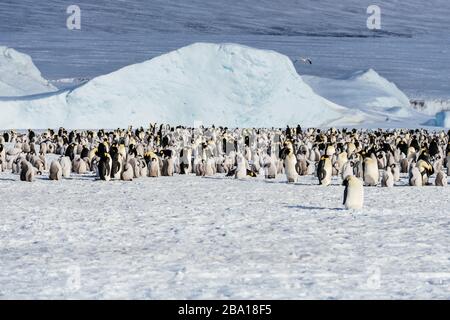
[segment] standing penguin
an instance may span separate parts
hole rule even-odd
[[[444,187],[447,186],[448,182],[447,180],[447,176],[444,171],[440,171],[436,173],[435,185],[438,186]]]
[[[352,161],[348,161],[343,165],[342,169],[341,176],[344,181],[346,177],[350,175],[354,175],[354,162]]]
[[[34,180],[35,173],[34,170],[35,170],[31,163],[25,160],[21,162],[20,180],[22,181],[33,182]]]
[[[4,171],[7,167],[6,156],[6,152],[3,144],[0,143],[0,172]]]
[[[381,182],[382,187],[389,187],[389,188],[394,186],[394,177],[390,168],[388,168],[384,171]]]
[[[98,173],[101,180],[108,181],[111,179],[111,159],[109,154],[108,153],[104,153],[100,155],[100,159],[98,165]]]
[[[297,181],[298,175],[296,168],[297,159],[294,153],[294,149],[292,144],[289,140],[284,143],[284,147],[282,151],[281,157],[284,161],[284,166],[287,179],[288,183],[294,183]]]
[[[325,156],[322,156],[319,162],[317,170],[317,175],[319,180],[319,184],[322,185],[327,186],[331,183],[332,173],[332,165],[330,157],[327,155],[323,155]]]
[[[247,162],[245,158],[242,154],[238,153],[236,156],[237,167],[235,171],[235,178],[238,179],[242,179],[246,178],[247,172]]]
[[[422,176],[418,168],[416,167],[414,167],[410,170],[409,175],[409,185],[412,186],[422,186],[423,184],[422,180]]]
[[[121,174],[121,180],[126,181],[132,181],[134,176],[134,171],[132,166],[131,166],[128,162],[123,165],[123,170]]]
[[[343,205],[345,205],[346,209],[362,209],[363,206],[364,196],[363,184],[361,180],[355,176],[349,175],[344,179],[343,184],[345,186],[344,193]]]
[[[62,175],[64,178],[68,178],[70,177],[71,169],[72,165],[69,157],[65,156],[64,156],[59,159],[62,169]]]
[[[427,185],[428,183],[428,178],[434,173],[434,169],[433,167],[427,159],[421,159],[417,162],[416,166],[419,170],[422,176],[422,183],[423,185]]]
[[[400,168],[398,164],[394,163],[390,165],[390,168],[393,175],[394,181],[394,182],[398,182],[400,179]]]
[[[152,177],[159,177],[160,175],[160,168],[158,159],[156,157],[152,157],[148,165],[149,169],[149,176]]]
[[[60,162],[56,160],[53,160],[51,163],[50,167],[49,178],[50,180],[54,180],[58,181],[62,179],[62,173],[63,171]]]
[[[87,166],[86,162],[82,159],[77,157],[72,161],[72,165],[73,171],[77,174],[83,174],[87,172]]]
[[[122,155],[119,151],[117,145],[113,145],[110,150],[111,164],[111,178],[115,179],[119,179],[121,178],[122,168],[122,163],[123,163],[122,159]]]
[[[263,157],[263,166],[266,180],[267,179],[275,179],[276,177],[277,170],[275,161],[277,160],[267,154],[266,153]]]
[[[366,158],[365,157],[363,166],[364,178],[365,185],[370,186],[375,186],[378,184],[379,178],[378,164],[377,161],[372,158]]]

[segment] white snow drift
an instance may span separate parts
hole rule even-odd
[[[302,76],[303,80],[312,87],[315,92],[324,97],[338,104],[352,108],[368,110],[367,109],[383,108],[402,107],[409,108],[410,104],[409,98],[393,83],[382,77],[372,69],[365,71],[359,71],[346,78],[338,79],[331,79],[312,76]]]
[[[0,46],[0,96],[6,96],[10,97],[15,96],[23,96],[56,91],[57,89],[41,76],[41,74],[37,67],[33,63],[31,57],[25,54],[19,52],[11,48]]]

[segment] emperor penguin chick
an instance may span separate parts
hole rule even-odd
[[[447,179],[447,175],[441,170],[442,171],[438,171],[437,175],[436,173],[435,185],[438,186],[444,187],[447,186],[448,182]]]
[[[121,174],[121,180],[126,181],[132,181],[134,176],[134,170],[132,166],[127,161],[123,166],[123,170]]]
[[[358,178],[354,176],[350,175],[345,178],[343,184],[345,186],[344,193],[343,206],[344,204],[346,209],[362,209],[364,200],[364,195],[363,182]]]
[[[149,163],[149,176],[152,177],[158,177],[161,175],[160,170],[159,162],[157,158],[155,157],[153,157]]]
[[[34,180],[35,173],[34,170],[35,170],[31,163],[25,160],[26,161],[22,161],[21,165],[20,178],[21,181],[33,182]]]
[[[69,157],[64,156],[59,159],[62,169],[62,176],[65,178],[69,178],[71,173],[71,169],[72,165]]]
[[[49,178],[51,180],[55,180],[57,181],[62,180],[62,168],[60,162],[56,160],[53,160],[50,165]]]
[[[236,157],[237,167],[235,173],[235,178],[238,179],[242,179],[246,178],[247,174],[247,162],[245,157],[241,154],[237,154]]]
[[[389,168],[384,171],[381,182],[382,187],[388,187],[390,188],[394,186],[394,177],[390,168]]]
[[[412,186],[422,186],[423,184],[422,176],[418,168],[417,167],[413,167],[410,171],[409,176],[409,185]]]

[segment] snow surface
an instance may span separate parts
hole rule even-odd
[[[45,173],[33,183],[20,182],[18,174],[0,173],[0,298],[6,298],[181,299],[298,299],[316,298],[337,299],[355,298],[450,299],[449,214],[450,203],[447,187],[408,187],[406,176],[393,188],[365,187],[365,208],[360,211],[346,211],[341,204],[343,192],[340,179],[334,178],[332,187],[317,186],[317,179],[310,176],[301,177],[297,184],[286,184],[284,176],[272,182],[262,178],[237,180],[218,175],[210,177],[181,176],[137,179],[132,182],[97,182],[92,175],[75,175],[60,182],[49,181]]]
[[[56,91],[57,89],[41,76],[40,72],[33,63],[31,57],[25,54],[19,52],[11,48],[0,46],[0,96],[23,96],[41,93]]]
[[[382,77],[374,69],[370,69],[365,71],[359,71],[348,77],[344,77],[340,79],[331,79],[305,75],[301,77],[307,84],[311,86],[316,93],[338,104],[357,109],[367,109],[384,108],[403,107],[408,110],[410,106],[409,98],[393,83]]]
[[[0,101],[0,107],[7,112],[0,122],[0,128],[42,128],[62,126],[72,128],[126,127],[130,124],[144,126],[151,122],[192,125],[198,122],[208,125],[238,126],[245,127],[265,127],[293,125],[301,122],[303,126],[356,125],[372,119],[369,115],[351,110],[333,103],[316,94],[299,76],[289,58],[274,51],[261,50],[234,44],[222,44],[196,43],[139,64],[130,65],[115,72],[95,78],[77,88],[53,95],[38,96],[33,99],[23,99]]]

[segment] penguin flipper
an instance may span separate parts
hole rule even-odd
[[[347,198],[347,191],[348,193],[347,189],[349,188],[345,187],[344,192],[343,205],[345,205]]]

